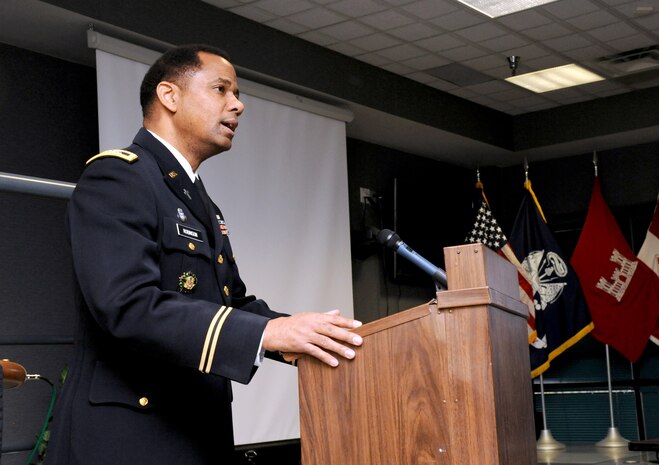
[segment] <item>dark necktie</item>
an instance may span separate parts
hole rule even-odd
[[[196,177],[194,184],[197,189],[209,215],[210,215],[212,219],[214,215],[214,211],[212,207],[212,203],[208,194],[204,187],[203,183],[199,177]]]

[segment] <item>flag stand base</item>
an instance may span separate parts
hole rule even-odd
[[[537,450],[543,451],[564,449],[567,447],[565,445],[555,440],[552,435],[550,430],[546,429],[543,429],[537,442]]]
[[[629,441],[620,435],[619,430],[615,427],[610,427],[607,436],[602,440],[596,443],[596,447],[625,447],[628,445]]]

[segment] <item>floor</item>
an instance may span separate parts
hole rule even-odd
[[[588,465],[592,464],[603,465],[652,464],[659,464],[655,452],[647,452],[629,451],[627,447],[598,447],[592,444],[567,444],[565,449],[546,451],[538,451],[538,465]]]

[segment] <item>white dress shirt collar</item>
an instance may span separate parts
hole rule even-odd
[[[197,177],[197,173],[193,171],[191,165],[183,155],[173,146],[161,137],[152,131],[147,129],[150,133],[168,149],[176,159],[185,171],[189,177],[192,183],[194,183]]]

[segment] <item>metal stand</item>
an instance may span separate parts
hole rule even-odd
[[[542,451],[560,450],[567,448],[564,444],[559,442],[554,439],[551,433],[547,428],[546,411],[545,407],[544,388],[543,375],[540,375],[541,400],[543,419],[543,429],[537,442],[537,450]]]
[[[614,423],[614,418],[612,394],[611,373],[610,367],[609,344],[605,345],[606,353],[608,388],[610,413],[611,427],[609,428],[607,436],[602,440],[596,443],[596,447],[626,447],[629,441],[620,435],[620,434]]]

